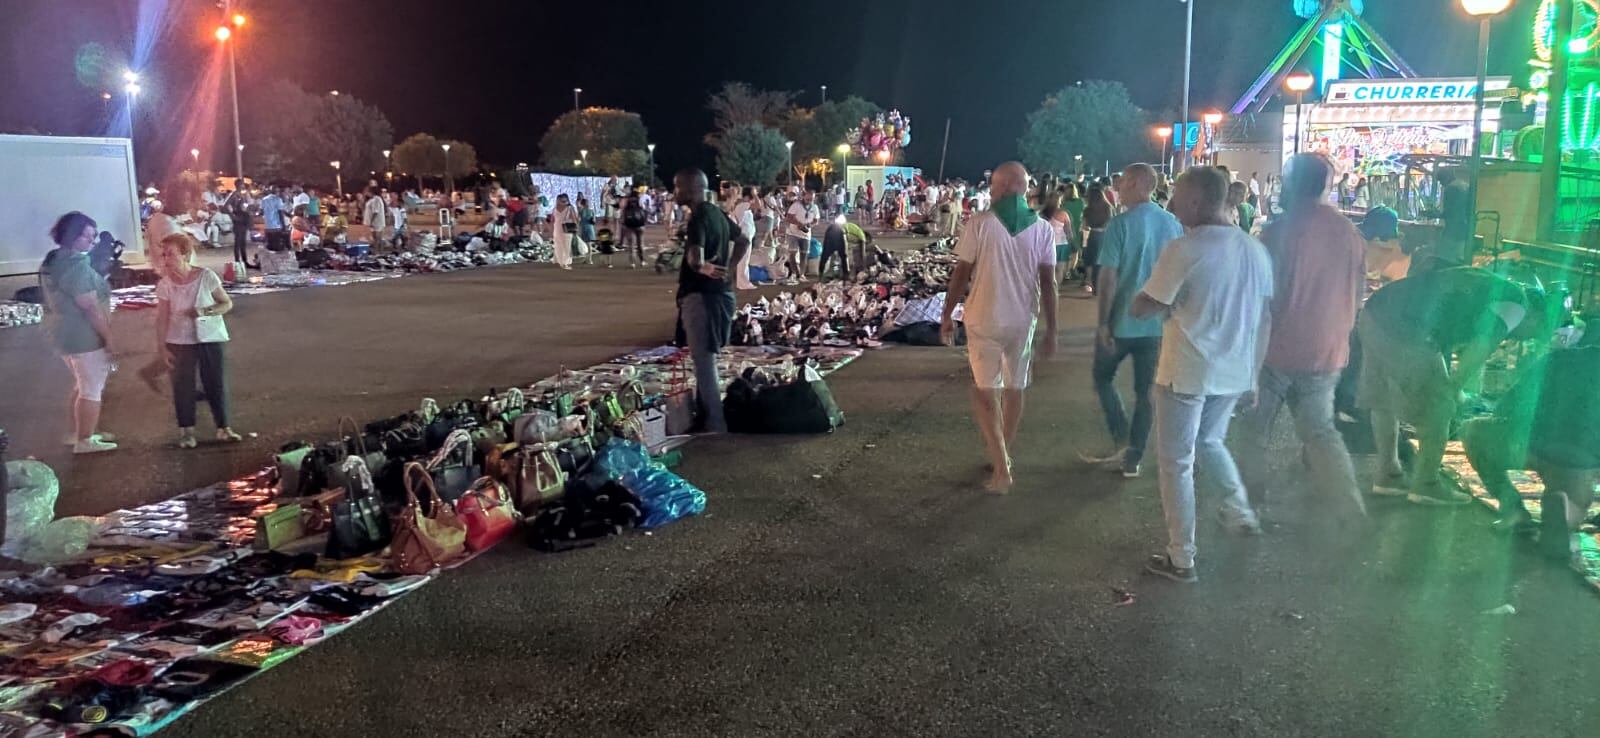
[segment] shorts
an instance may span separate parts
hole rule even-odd
[[[793,236],[786,237],[786,252],[796,254],[803,260],[807,258],[811,250],[811,239]]]
[[[1072,244],[1059,244],[1055,246],[1056,263],[1063,264],[1070,262],[1072,256],[1073,248]]]
[[[1032,345],[1034,326],[1018,329],[979,329],[968,323],[966,327],[967,339],[967,351],[976,386],[981,389],[1023,390],[1029,385],[1031,377]]]
[[[1416,423],[1430,419],[1455,407],[1455,395],[1443,354],[1431,346],[1393,336],[1367,312],[1363,311],[1357,323],[1357,332],[1361,345],[1361,363],[1358,376],[1357,407],[1365,410],[1384,409],[1392,411],[1401,419]]]
[[[79,399],[100,402],[114,362],[109,354],[104,348],[93,351],[63,356],[72,373],[75,383],[76,393]]]

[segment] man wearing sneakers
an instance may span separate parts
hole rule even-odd
[[[1546,300],[1540,288],[1528,288],[1489,272],[1469,267],[1456,267],[1412,276],[1383,287],[1369,299],[1356,325],[1363,355],[1358,388],[1358,406],[1370,412],[1379,465],[1373,494],[1405,497],[1416,504],[1455,505],[1467,503],[1471,497],[1446,486],[1439,473],[1444,449],[1462,392],[1481,371],[1494,350],[1505,340],[1525,340],[1549,334]],[[1419,445],[1411,480],[1407,481],[1398,457],[1399,423],[1403,420],[1416,427]]]
[[[785,262],[790,270],[786,283],[791,284],[807,281],[804,266],[811,248],[812,226],[820,220],[820,213],[814,202],[814,194],[807,189],[789,207],[786,217],[787,227],[786,232],[788,248],[785,253]]]
[[[1167,243],[1183,235],[1183,226],[1174,215],[1151,202],[1158,178],[1153,167],[1144,163],[1129,166],[1118,181],[1120,201],[1131,204],[1127,211],[1114,217],[1106,227],[1098,260],[1099,323],[1096,335],[1093,375],[1094,385],[1116,450],[1108,454],[1082,454],[1086,462],[1101,463],[1131,479],[1138,476],[1152,421],[1150,390],[1156,371],[1163,332],[1159,318],[1136,319],[1127,311]],[[1133,362],[1135,403],[1131,425],[1115,382],[1118,367],[1131,356]]]
[[[1169,538],[1166,552],[1152,557],[1145,567],[1149,572],[1181,582],[1195,582],[1195,472],[1196,459],[1224,492],[1220,517],[1227,528],[1241,534],[1259,534],[1259,525],[1225,441],[1231,415],[1241,396],[1255,390],[1267,333],[1274,278],[1264,247],[1232,224],[1227,212],[1228,176],[1215,167],[1199,167],[1188,170],[1180,177],[1171,207],[1188,232],[1165,248],[1129,310],[1135,319],[1165,315],[1160,359],[1152,392],[1161,497]]]

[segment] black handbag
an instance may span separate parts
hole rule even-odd
[[[474,463],[473,454],[474,449],[469,433],[463,431],[448,437],[447,446],[425,465],[431,476],[440,499],[452,503],[472,488],[474,482],[482,476],[482,467]]]
[[[557,461],[562,471],[570,477],[582,475],[594,458],[594,448],[589,438],[585,437],[579,437],[566,440],[559,444],[555,450]]]
[[[331,525],[325,554],[328,558],[343,559],[365,555],[381,549],[389,543],[392,533],[388,519],[369,474],[364,469],[345,474],[350,480],[344,495],[331,505]],[[359,463],[360,457],[353,456],[346,459],[354,458]],[[346,468],[351,466],[347,463],[340,466]]]
[[[742,377],[730,384],[724,403],[725,416],[731,433],[801,434],[830,433],[844,423],[844,414],[838,407],[826,382],[822,380],[800,380],[788,384],[757,387]]]
[[[366,433],[358,426],[353,418],[346,416],[339,419],[339,432],[342,440],[338,442],[340,448],[346,456],[355,456],[362,459],[372,477],[381,476],[390,459],[381,449],[381,440],[369,442],[368,438],[376,438],[376,434]],[[349,480],[336,465],[331,471],[329,478],[330,487],[348,487]],[[348,427],[349,433],[345,434]]]
[[[479,418],[470,401],[463,401],[444,408],[433,420],[427,424],[424,433],[424,441],[429,452],[442,448],[447,438],[456,430],[468,430],[478,427],[481,423]]]
[[[425,440],[425,425],[417,414],[412,412],[381,421],[370,422],[364,429],[367,434],[376,435],[379,439],[378,446],[391,461],[406,461],[426,454],[428,449]]]

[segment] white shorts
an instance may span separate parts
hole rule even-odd
[[[1001,389],[1018,390],[1025,389],[1030,383],[1031,373],[1033,326],[1022,329],[1004,329],[992,331],[976,330],[969,324],[966,328],[968,354],[976,386],[981,389]]]
[[[103,391],[112,370],[113,362],[109,353],[103,349],[64,356],[74,378],[77,396],[81,399],[98,402],[102,399]]]

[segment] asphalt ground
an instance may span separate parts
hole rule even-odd
[[[1063,356],[1039,368],[1021,435],[1015,492],[1004,499],[981,495],[981,445],[967,415],[965,360],[957,350],[900,348],[871,353],[829,378],[849,421],[835,434],[812,437],[724,437],[692,443],[680,472],[708,492],[706,515],[588,549],[550,556],[510,542],[183,718],[163,736],[1102,735],[1591,736],[1600,724],[1590,709],[1600,607],[1575,576],[1486,531],[1489,515],[1476,507],[1437,511],[1380,499],[1365,522],[1304,489],[1296,469],[1282,469],[1260,538],[1230,538],[1214,521],[1214,498],[1201,502],[1199,585],[1185,586],[1140,575],[1141,562],[1165,542],[1154,474],[1129,482],[1083,467],[1075,451],[1100,445],[1103,433],[1089,381],[1091,302],[1064,300]],[[108,393],[107,426],[130,440],[117,454],[71,460],[55,447],[66,374],[33,327],[0,331],[0,423],[64,474],[63,514],[102,512],[253,469],[282,440],[330,433],[339,414],[373,417],[410,408],[422,394],[451,398],[589,363],[667,338],[672,319],[671,280],[649,272],[523,265],[244,298],[231,320],[236,427],[263,434],[240,447],[171,451],[167,401],[120,372]],[[116,315],[117,330],[148,335],[149,312]],[[1480,614],[1510,602],[1516,615]]]

